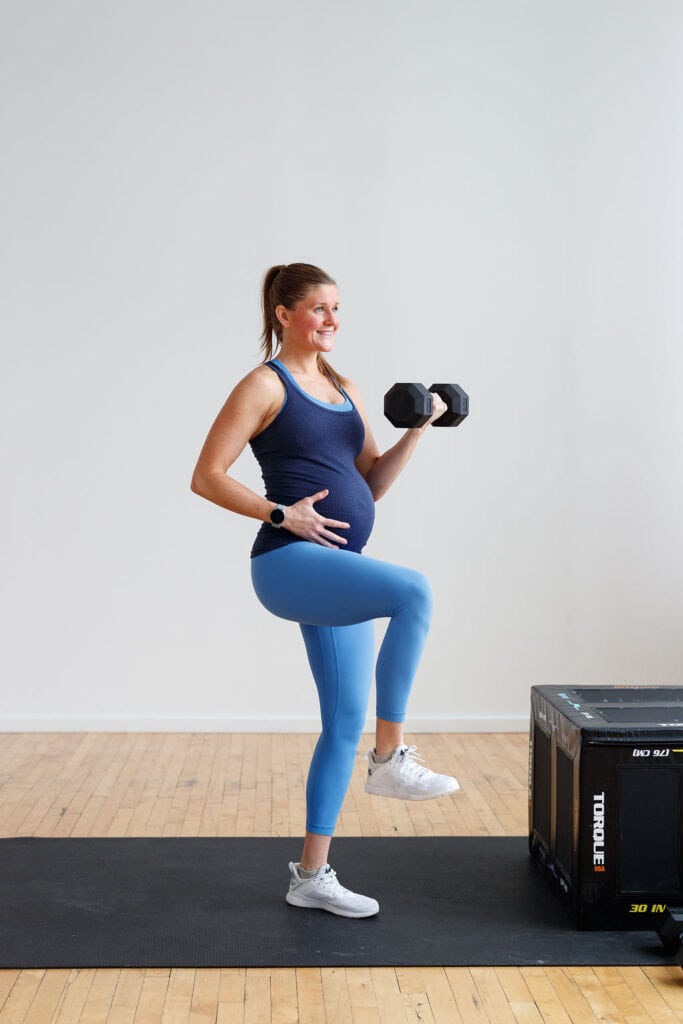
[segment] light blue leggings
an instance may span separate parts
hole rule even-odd
[[[401,723],[405,717],[408,697],[428,632],[432,609],[432,593],[428,579],[419,572],[350,552],[301,540],[251,559],[253,587],[261,603],[273,614],[299,623],[319,696],[323,729],[315,749],[306,784],[307,831],[332,836],[353,769],[357,747],[364,724],[375,658],[374,618],[390,618],[375,667],[378,718]]]

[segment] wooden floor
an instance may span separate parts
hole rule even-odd
[[[683,972],[678,968],[387,968],[67,970],[0,971],[0,1024],[295,1024],[418,1024],[666,1024],[683,1021]],[[299,836],[304,816],[303,786],[315,738],[309,735],[105,734],[6,734],[1,737],[0,772],[1,836]],[[456,774],[463,788],[456,796],[415,804],[369,797],[363,792],[364,761],[360,758],[340,821],[338,835],[525,835],[527,830],[527,735],[447,735],[407,736],[407,742],[417,742],[430,767]]]

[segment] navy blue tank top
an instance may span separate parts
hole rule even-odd
[[[354,463],[364,444],[365,432],[362,418],[344,391],[345,403],[331,404],[317,400],[301,389],[289,372],[278,360],[266,364],[282,379],[286,394],[284,404],[273,421],[250,441],[250,445],[260,465],[267,499],[287,506],[324,489],[330,490],[328,496],[314,506],[319,515],[351,524],[349,530],[335,530],[348,541],[339,548],[360,553],[368,539],[374,523],[375,509],[371,491]],[[264,522],[256,537],[251,553],[253,557],[303,539],[287,531],[286,525],[279,529]]]

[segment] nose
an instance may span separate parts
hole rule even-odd
[[[326,312],[325,321],[326,325],[334,326],[338,326],[338,316],[332,311],[330,310]]]

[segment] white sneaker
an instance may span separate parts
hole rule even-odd
[[[388,762],[380,763],[375,760],[374,750],[370,750],[366,757],[369,763],[365,792],[407,800],[422,800],[442,796],[454,792],[460,788],[458,781],[450,776],[435,773],[417,763],[416,759],[423,760],[414,746],[399,746],[393,752]]]
[[[302,878],[299,873],[300,864],[289,862],[291,875],[290,886],[285,898],[290,905],[325,910],[337,915],[350,918],[362,918],[372,916],[378,913],[379,905],[376,900],[350,891],[342,886],[337,879],[336,872],[327,864],[320,868],[313,878]]]

